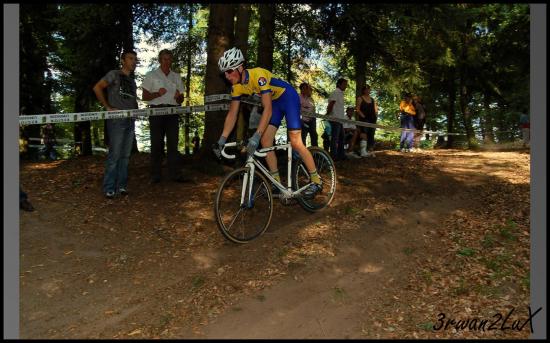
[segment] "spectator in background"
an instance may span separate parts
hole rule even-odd
[[[414,145],[416,149],[420,149],[420,141],[424,127],[426,119],[426,113],[424,105],[423,105],[421,97],[416,94],[413,98],[413,104],[415,108],[416,114],[414,117],[414,123],[415,129],[422,132],[415,132],[414,137]]]
[[[164,140],[166,135],[167,161],[169,178],[173,181],[178,182],[183,182],[188,181],[181,174],[179,168],[178,141],[179,143],[179,115],[175,114],[167,115],[149,116],[150,127],[151,147],[150,163],[151,173],[151,183],[157,183],[161,181],[162,169],[162,162],[164,150]],[[142,85],[143,92],[142,99],[148,102],[148,106],[152,108],[177,107],[183,102],[184,98],[183,92],[184,88],[180,74],[170,70],[173,60],[173,56],[170,50],[164,49],[159,52],[158,59],[160,67],[150,72],[146,75]]]
[[[377,105],[374,99],[370,96],[371,88],[369,84],[362,87],[361,95],[356,100],[356,111],[358,115],[358,120],[376,125],[378,110]],[[361,140],[360,143],[360,157],[366,157],[370,156],[374,157],[375,132],[376,128],[372,127],[363,127],[359,127]]]
[[[22,189],[20,185],[20,197],[19,199],[20,209],[30,212],[34,211],[34,207],[32,205],[28,200],[28,196]]]
[[[361,157],[354,152],[355,142],[357,137],[359,133],[359,128],[355,124],[347,123],[343,124],[344,133],[344,137],[345,147],[347,144],[347,149],[346,156],[349,158],[359,158]],[[355,120],[354,115],[354,107],[347,107],[346,112],[347,119],[351,120]]]
[[[520,119],[520,127],[522,132],[523,140],[523,146],[525,147],[529,147],[530,145],[530,120],[529,115],[525,112],[521,114]]]
[[[344,92],[348,85],[348,80],[341,78],[337,80],[335,91],[329,96],[326,115],[338,119],[346,119],[344,99]],[[331,123],[331,137],[330,152],[334,161],[346,160],[344,145],[344,132],[342,123],[333,121]]]
[[[42,137],[44,144],[45,148],[44,153],[46,157],[46,158],[50,158],[52,160],[56,160],[57,158],[56,149],[55,151],[55,146],[57,143],[55,136],[55,131],[53,126],[50,122],[42,127]]]
[[[328,152],[330,148],[331,130],[331,126],[329,121],[325,120],[322,121],[324,127],[323,128],[323,132],[321,137],[323,141],[323,149],[327,151]]]
[[[103,190],[106,198],[113,199],[117,191],[122,195],[127,195],[128,165],[133,143],[135,126],[135,117],[126,118],[110,119],[106,120],[106,128],[109,137],[108,148],[108,154],[105,166],[105,173],[103,183]],[[111,70],[94,86],[93,90],[97,98],[107,111],[134,109],[138,109],[136,89],[137,90],[134,73],[137,63],[137,54],[132,51],[124,51],[121,56],[122,69],[118,70]],[[106,98],[104,92],[107,89],[107,96]]]
[[[412,98],[410,93],[406,93],[403,99],[400,103],[399,107],[400,113],[400,127],[404,129],[415,129],[414,124],[414,117],[416,113],[414,106],[412,102]],[[400,144],[400,148],[401,152],[407,152],[412,151],[414,142],[413,140],[414,136],[414,132],[410,131],[402,131],[401,135]]]
[[[195,131],[194,136],[192,140],[193,148],[193,153],[195,156],[198,152],[200,147],[200,139],[198,135],[198,131]]]
[[[300,91],[301,117],[302,123],[302,138],[304,145],[306,145],[306,141],[308,133],[309,133],[311,141],[311,146],[318,146],[318,138],[316,121],[316,117],[312,117],[302,116],[305,114],[315,114],[315,106],[314,102],[312,98],[312,89],[309,84],[305,82],[299,85]]]

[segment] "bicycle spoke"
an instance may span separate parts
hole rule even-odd
[[[245,208],[240,207],[231,221],[231,223],[227,226],[227,230],[230,231],[230,230],[238,216],[243,210]]]
[[[271,219],[273,207],[269,189],[265,180],[258,172],[255,173],[254,178],[251,184],[244,186],[249,182],[247,169],[241,168],[230,173],[222,183],[217,193],[215,210],[218,226],[223,235],[228,239],[237,243],[245,243],[261,235],[267,228]],[[245,204],[241,204],[242,196],[242,191],[246,188],[251,192],[250,199],[245,199]]]
[[[335,190],[336,178],[335,169],[331,159],[324,150],[317,148],[310,148],[316,168],[323,185],[321,192],[317,193],[312,199],[298,198],[299,203],[305,209],[312,212],[319,210],[327,206],[332,201]],[[310,182],[308,174],[303,165],[299,165],[295,172],[294,179],[294,185],[295,189],[299,189],[306,185]]]

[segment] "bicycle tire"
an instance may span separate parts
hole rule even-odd
[[[337,180],[336,169],[333,161],[329,154],[322,148],[313,146],[308,148],[312,154],[317,170],[323,182],[323,190],[312,199],[308,199],[301,197],[297,197],[297,200],[301,207],[310,212],[315,212],[329,206],[335,196]],[[310,182],[309,174],[303,161],[299,160],[295,166],[293,172],[293,187],[296,191]]]
[[[271,221],[273,210],[273,198],[270,184],[265,177],[256,170],[253,181],[253,186],[254,202],[252,207],[244,206],[240,206],[241,192],[243,184],[243,179],[248,172],[248,168],[242,167],[231,172],[224,179],[217,190],[214,211],[217,224],[220,231],[225,238],[235,243],[247,243],[263,234],[267,229]]]

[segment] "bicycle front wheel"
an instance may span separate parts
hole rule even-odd
[[[297,199],[300,205],[306,210],[310,212],[315,212],[328,206],[332,201],[334,197],[336,189],[336,170],[333,160],[327,152],[321,148],[312,146],[308,148],[313,156],[317,171],[323,183],[323,188],[321,192],[316,195],[313,199],[306,199],[299,196]],[[293,185],[295,190],[298,190],[311,182],[309,173],[303,161],[301,159],[296,165],[293,174]]]
[[[249,182],[249,170],[243,167],[235,170],[226,176],[219,188],[216,195],[215,206],[215,216],[217,221],[218,227],[225,238],[236,243],[246,243],[256,238],[265,232],[269,226],[273,211],[273,200],[270,183],[257,171],[255,171],[252,183],[251,197],[248,196]],[[242,205],[241,202],[243,191],[243,187],[247,187],[244,191],[245,196]]]

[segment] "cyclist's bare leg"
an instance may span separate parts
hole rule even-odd
[[[288,130],[288,132],[292,148],[298,152],[307,168],[310,173],[316,170],[316,167],[311,153],[303,143],[301,136],[301,130]]]
[[[268,125],[265,132],[261,138],[261,143],[263,148],[267,148],[273,146],[274,137],[278,128],[272,125]],[[275,172],[278,168],[277,159],[276,155],[274,151],[267,152],[266,161],[271,172]]]

